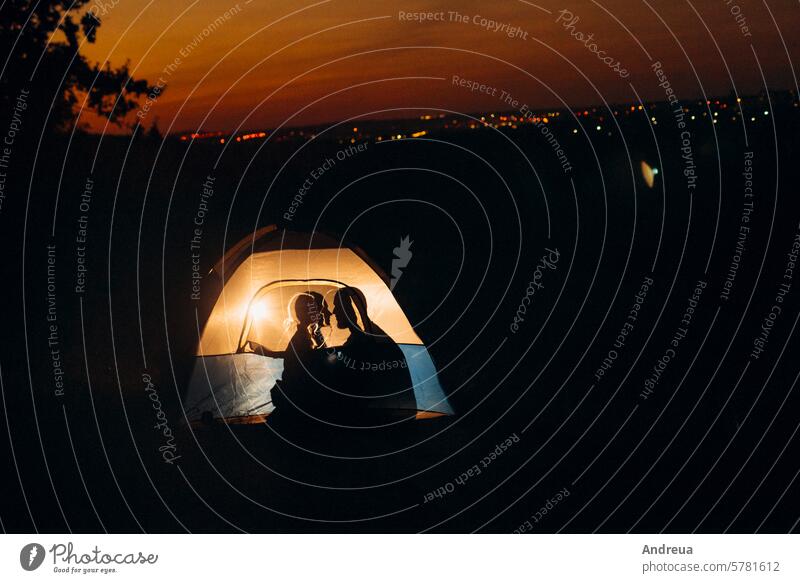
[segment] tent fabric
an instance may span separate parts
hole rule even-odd
[[[241,353],[197,358],[190,383],[190,391],[185,400],[185,412],[188,422],[200,420],[205,412],[210,412],[213,418],[230,418],[269,414],[275,409],[270,400],[270,391],[281,377],[283,370],[283,359],[266,357],[250,353]],[[449,415],[453,413],[437,377],[435,366],[425,347],[418,345],[399,345],[407,361],[418,410]]]
[[[257,253],[245,259],[225,283],[220,296],[212,310],[198,346],[198,356],[233,353],[237,351],[252,298],[264,286],[275,281],[328,279],[347,285],[359,288],[366,298],[368,311],[372,320],[397,344],[422,344],[388,287],[376,272],[349,248],[336,249],[284,250]]]
[[[299,291],[313,290],[330,299],[337,289],[346,286],[358,288],[364,294],[370,319],[401,349],[407,363],[419,411],[446,414],[453,413],[438,379],[436,368],[428,352],[391,292],[386,275],[357,248],[344,245],[331,236],[278,230],[268,226],[232,246],[212,271],[220,285],[219,295],[210,309],[198,343],[195,362],[184,404],[188,421],[200,419],[207,411],[214,417],[226,418],[268,414],[274,409],[270,401],[270,390],[283,375],[283,361],[279,353],[286,349],[289,336],[285,324],[291,297]],[[270,356],[245,352],[245,342],[253,341],[279,354]],[[337,346],[336,330],[331,330],[328,346]]]
[[[199,420],[205,412],[210,412],[212,416],[225,418],[267,414],[274,410],[270,398],[270,390],[283,373],[283,359],[264,357],[255,354],[241,353],[197,358],[194,367],[184,407],[187,420],[192,421]]]
[[[418,410],[436,412],[451,416],[454,413],[439,383],[436,368],[425,346],[421,345],[414,345],[400,344],[399,346],[405,356],[414,390]]]
[[[293,300],[298,294],[314,292],[327,301],[328,305],[332,304],[334,295],[343,285],[337,282],[322,280],[312,280],[308,281],[287,281],[271,283],[260,289],[252,299],[239,346],[243,348],[245,341],[252,341],[269,350],[284,351],[296,329],[293,325],[287,325],[293,314]],[[337,346],[342,344],[349,335],[349,331],[326,327],[323,334],[327,346]]]

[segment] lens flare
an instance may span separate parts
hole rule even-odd
[[[652,168],[646,161],[641,161],[641,169],[642,175],[646,183],[649,188],[653,188],[655,180],[655,176],[659,173],[657,168]]]

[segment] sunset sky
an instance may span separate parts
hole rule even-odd
[[[268,128],[339,120],[358,115],[369,117],[406,117],[414,113],[380,111],[395,108],[447,109],[467,112],[512,109],[500,100],[501,90],[535,109],[563,105],[578,107],[603,102],[636,101],[634,90],[644,99],[664,99],[650,64],[659,60],[681,100],[730,92],[734,81],[739,94],[756,93],[764,87],[751,43],[770,89],[795,88],[790,59],[800,58],[800,42],[796,33],[800,23],[796,0],[769,0],[768,6],[752,0],[638,1],[606,0],[601,3],[588,0],[526,2],[522,0],[439,2],[344,1],[186,0],[161,1],[95,0],[102,23],[96,43],[83,49],[91,60],[119,65],[128,60],[134,75],[155,83],[161,78],[168,86],[143,119],[146,126],[156,119],[163,132]],[[624,79],[571,33],[594,34],[595,50],[603,50],[631,74]],[[417,22],[401,19],[400,11],[442,13],[440,21]],[[452,75],[487,85],[485,93],[452,85]],[[557,20],[562,9],[579,18],[569,30]],[[80,121],[101,132],[104,124],[86,114]],[[467,22],[451,20],[450,11],[458,12]],[[506,26],[494,33],[487,20]],[[515,39],[503,33],[518,27]]]

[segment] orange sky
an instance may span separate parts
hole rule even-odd
[[[755,93],[763,86],[750,43],[755,48],[770,88],[794,87],[791,67],[774,22],[761,2],[746,0],[639,1],[607,0],[601,3],[585,0],[527,2],[520,0],[440,2],[341,1],[229,0],[177,0],[167,1],[95,0],[102,22],[96,42],[83,50],[91,60],[119,65],[128,59],[135,75],[154,83],[161,77],[169,87],[144,117],[147,126],[156,118],[162,131],[255,129],[339,120],[391,108],[418,107],[467,111],[511,109],[499,100],[501,90],[533,108],[559,105],[562,100],[571,106],[635,99],[630,83],[644,99],[664,98],[644,49],[661,64],[681,98],[695,98],[701,91],[692,66],[708,95],[730,92],[727,66],[740,94]],[[800,57],[800,10],[795,0],[768,0],[792,59]],[[631,73],[624,80],[555,20],[564,8],[580,18],[573,30],[593,34],[598,50],[604,50]],[[512,38],[481,26],[481,18],[519,27],[522,38]],[[453,74],[497,89],[494,96],[452,85]],[[401,20],[399,12],[443,12],[444,21],[412,22]],[[737,5],[752,37],[744,36],[730,11]],[[102,131],[103,123],[85,114],[80,121]],[[453,22],[448,11],[458,11],[468,22]]]

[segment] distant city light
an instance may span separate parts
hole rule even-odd
[[[614,114],[615,120],[638,111],[645,111],[649,124],[658,125],[659,113],[668,111],[663,103],[639,103],[620,106],[618,110],[606,110],[594,108],[569,112],[576,117],[579,124],[558,128],[561,111],[537,111],[529,110],[523,115],[514,112],[488,111],[477,115],[481,120],[452,118],[452,114],[424,114],[407,121],[409,125],[371,126],[366,130],[361,126],[345,126],[332,138],[342,144],[353,144],[362,139],[370,139],[376,142],[428,136],[441,131],[456,131],[460,129],[505,128],[516,130],[528,125],[549,124],[556,130],[576,135],[587,132],[594,121],[596,131],[615,136],[613,129],[604,119]],[[737,124],[740,115],[744,122],[749,118],[752,124],[758,121],[758,109],[751,111],[748,117],[744,111],[744,98],[733,96],[726,99],[697,100],[680,107],[679,111],[686,113],[691,121],[699,120],[703,117],[711,118],[714,124],[727,120]],[[269,131],[258,131],[231,136],[220,132],[206,132],[182,133],[174,137],[184,142],[208,139],[212,142],[229,145],[247,141],[271,138],[278,142],[315,135],[310,131],[294,128],[274,135]],[[769,102],[763,98],[759,98],[763,117],[772,115]],[[414,128],[411,124],[418,125],[418,120],[438,122],[422,124],[425,129]],[[391,131],[400,133],[383,135],[374,135],[379,131]],[[728,108],[733,109],[727,116],[720,116],[720,112],[726,112]],[[792,100],[792,107],[800,107],[800,102]],[[658,174],[658,169],[652,168],[654,177]],[[591,118],[584,125],[582,118]]]

